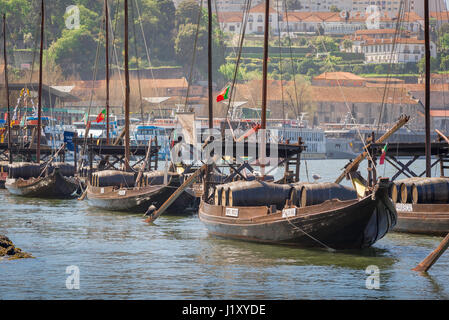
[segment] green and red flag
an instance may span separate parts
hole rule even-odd
[[[106,109],[103,109],[97,117],[96,120],[97,124],[98,123],[104,120],[106,113]]]
[[[217,97],[216,101],[219,102],[223,100],[225,100],[229,98],[228,94],[229,96],[230,85],[229,85],[225,87],[220,93]]]
[[[382,150],[382,153],[380,159],[380,165],[383,165],[385,160],[387,149],[388,143],[387,143]]]

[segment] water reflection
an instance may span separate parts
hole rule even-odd
[[[331,252],[321,249],[308,249],[221,239],[209,236],[206,229],[196,215],[184,216],[163,215],[152,225],[144,224],[142,215],[99,210],[89,207],[86,202],[77,200],[55,201],[14,197],[0,190],[0,202],[6,204],[0,212],[0,234],[6,234],[22,249],[33,254],[37,258],[17,261],[1,260],[0,299],[248,299],[448,299],[449,293],[448,254],[442,256],[428,276],[422,276],[410,270],[437,246],[441,239],[437,237],[426,237],[392,233],[380,241],[372,248],[362,250]],[[65,268],[70,265],[78,265],[81,271],[81,288],[78,292],[65,289]],[[381,290],[367,290],[365,284],[367,276],[365,270],[370,265],[377,265],[380,270]]]

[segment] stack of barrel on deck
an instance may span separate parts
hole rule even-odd
[[[309,183],[303,182],[291,184],[278,184],[270,182],[260,181],[238,181],[230,183],[216,186],[215,193],[215,204],[226,206],[270,206],[274,205],[279,209],[283,208],[286,204],[299,207],[303,207],[320,204],[328,200],[337,199],[343,201],[348,200],[357,199],[357,194],[355,190],[335,183]]]
[[[38,163],[24,162],[16,162],[8,165],[8,178],[20,178],[24,179],[37,178],[46,174],[50,174],[57,170],[64,176],[69,177],[75,175],[75,167],[71,164],[60,162],[53,162],[47,166],[43,163],[39,164]],[[45,168],[46,172],[42,172]]]
[[[449,178],[440,178],[436,177],[432,178],[422,177],[414,177],[395,181],[390,186],[390,196],[394,202],[400,203],[427,204],[442,204],[449,203]]]
[[[96,172],[92,174],[91,185],[95,187],[104,187],[108,186],[119,187],[134,187],[138,176],[138,172],[128,172],[116,170],[105,170],[103,171]],[[158,185],[163,185],[164,182],[168,183],[174,178],[178,178],[181,176],[179,174],[172,172],[156,171],[151,172],[147,172],[143,174],[141,182],[141,186]]]

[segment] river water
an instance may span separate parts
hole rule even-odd
[[[5,234],[21,249],[32,254],[35,259],[9,260],[3,259],[0,263],[0,299],[449,299],[449,252],[442,256],[426,277],[410,270],[437,247],[442,238],[391,233],[370,248],[362,251],[330,252],[323,249],[303,249],[274,245],[256,244],[210,237],[196,215],[162,216],[152,225],[143,224],[142,216],[123,213],[114,213],[90,208],[85,201],[72,200],[54,201],[16,197],[4,190],[0,190],[0,234]],[[321,181],[333,181],[347,161],[343,160],[316,160],[306,162],[309,178],[316,172],[323,177]],[[367,289],[367,267],[377,266],[379,273],[379,289]],[[65,273],[70,265],[79,269],[79,289],[67,289],[66,280],[74,273]],[[392,168],[380,166],[378,174],[388,176],[394,172]],[[301,165],[303,180],[307,180],[305,161]],[[417,169],[423,169],[424,165],[423,161],[417,163]]]

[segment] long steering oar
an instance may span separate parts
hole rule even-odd
[[[415,271],[422,272],[427,272],[440,257],[448,248],[449,246],[449,234],[446,235],[446,236],[435,250],[430,254],[416,267],[411,270]]]

